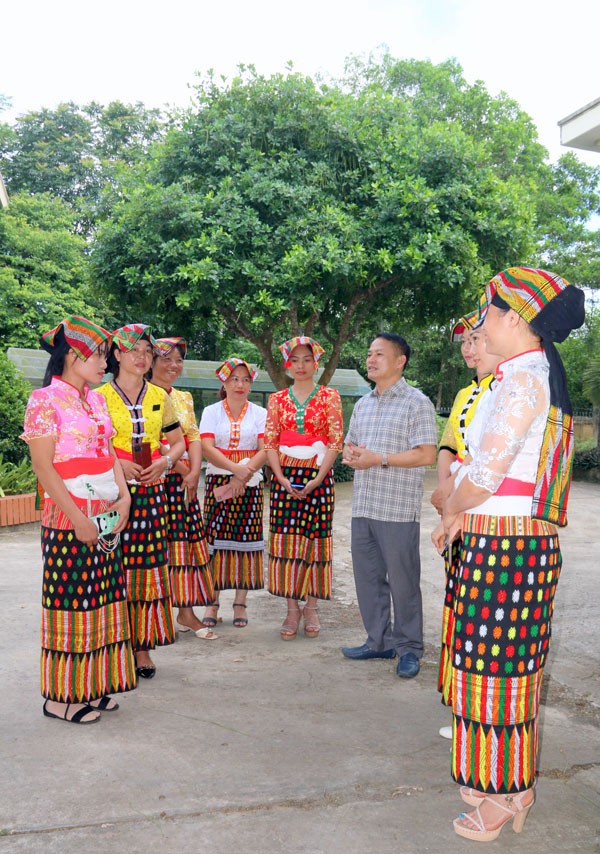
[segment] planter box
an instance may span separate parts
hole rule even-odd
[[[26,494],[10,496],[0,498],[0,527],[35,522],[41,519],[41,512],[35,509],[36,492]]]

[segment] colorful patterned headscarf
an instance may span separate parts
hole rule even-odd
[[[479,310],[475,310],[460,318],[453,327],[451,331],[450,340],[453,342],[458,342],[462,341],[465,330],[472,330],[479,321]]]
[[[300,335],[289,339],[278,347],[283,356],[285,367],[289,367],[291,354],[294,349],[299,346],[308,346],[311,350],[316,365],[325,351],[317,341],[305,335]]]
[[[572,330],[582,325],[584,320],[584,293],[570,284],[558,275],[544,270],[524,267],[513,267],[500,272],[489,282],[480,300],[479,313],[479,323],[483,322],[489,305],[493,303],[498,305],[500,300],[516,312],[540,334],[544,336],[544,340],[563,341]]]
[[[154,349],[156,346],[156,340],[152,335],[151,327],[145,324],[135,323],[123,326],[113,332],[112,335],[113,341],[120,351],[126,352],[131,350],[137,343],[140,339],[145,337]]]
[[[181,350],[184,360],[187,353],[187,344],[184,338],[178,337],[169,337],[167,338],[161,338],[155,339],[154,351],[155,355],[164,356],[169,355],[174,348],[177,347]]]
[[[241,365],[245,367],[249,372],[251,381],[254,382],[259,372],[244,360],[236,357],[229,357],[215,372],[217,378],[224,384],[235,368]]]
[[[65,341],[81,360],[86,361],[98,348],[103,343],[110,342],[111,334],[105,329],[83,317],[72,315],[63,319],[58,325],[41,336],[40,343],[45,350],[50,353],[54,350],[56,334],[63,328]]]
[[[559,276],[544,270],[524,267],[513,267],[500,272],[488,284],[480,300],[480,320],[478,326],[483,323],[490,303],[504,310],[512,309],[523,318],[540,337],[549,365],[550,407],[541,451],[533,500],[532,516],[562,526],[566,525],[566,511],[571,480],[574,446],[572,407],[568,393],[565,370],[554,342],[563,342],[570,332],[583,324],[585,316],[583,291],[571,285]]]

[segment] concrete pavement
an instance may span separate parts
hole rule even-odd
[[[338,486],[334,600],[321,606],[321,636],[282,643],[277,632],[286,608],[266,592],[249,594],[248,628],[232,627],[231,593],[224,594],[217,642],[200,641],[184,634],[174,646],[156,651],[157,677],[119,699],[122,708],[92,727],[71,726],[42,717],[38,683],[40,571],[39,536],[35,526],[0,533],[0,718],[2,759],[0,766],[0,851],[73,854],[115,852],[259,852],[317,854],[371,854],[473,851],[473,844],[455,837],[450,823],[463,807],[449,773],[449,743],[438,736],[438,727],[450,722],[435,690],[443,578],[442,563],[427,540],[436,515],[425,502],[422,524],[423,586],[427,651],[417,680],[398,680],[392,661],[348,662],[339,654],[341,645],[364,642],[364,634],[355,600],[349,555],[350,484]],[[520,837],[506,827],[492,848],[509,852],[600,851],[600,672],[598,628],[600,529],[600,486],[578,483],[573,485],[569,527],[561,536],[565,564],[557,595],[553,640],[545,685],[538,799]]]

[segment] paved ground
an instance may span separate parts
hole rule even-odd
[[[158,677],[121,698],[121,710],[92,727],[70,726],[42,717],[38,685],[40,566],[38,534],[34,527],[0,533],[0,719],[2,756],[0,766],[0,850],[12,852],[165,852],[285,852],[309,854],[409,854],[413,852],[463,852],[474,846],[452,834],[451,821],[462,808],[449,774],[449,744],[437,735],[438,726],[450,722],[435,689],[442,582],[441,562],[427,540],[435,512],[424,506],[422,555],[427,647],[422,672],[413,682],[396,678],[392,662],[354,663],[341,658],[340,645],[363,642],[364,636],[354,596],[349,549],[349,484],[337,488],[335,598],[321,609],[323,628],[320,638],[283,643],[277,635],[285,607],[264,591],[249,597],[249,627],[243,631],[231,627],[231,594],[223,596],[221,638],[212,643],[187,637],[155,654]],[[520,837],[507,828],[491,849],[534,852],[600,852],[600,666],[598,648],[598,576],[600,486],[574,484],[569,527],[563,534],[564,569],[558,592],[552,652],[545,687],[538,801]]]

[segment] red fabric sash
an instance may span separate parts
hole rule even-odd
[[[314,435],[309,433],[302,434],[292,430],[283,430],[280,434],[279,441],[279,445],[290,446],[288,447],[299,446],[310,446],[319,441],[326,445],[328,441],[327,437]]]
[[[514,478],[505,477],[499,488],[495,491],[494,496],[533,496],[535,484],[532,482],[524,482]]]
[[[113,455],[89,458],[75,458],[65,461],[52,463],[54,467],[62,479],[76,477],[81,474],[102,474],[112,469],[115,461]]]

